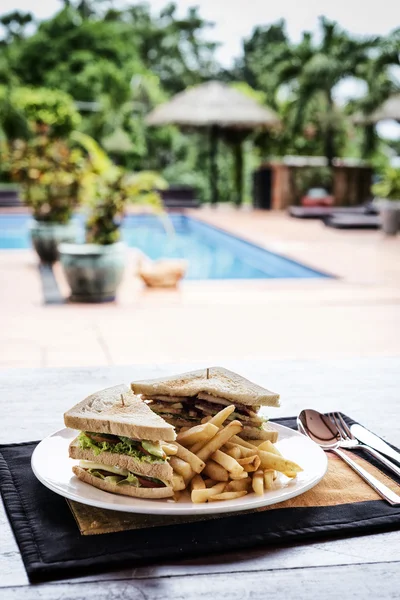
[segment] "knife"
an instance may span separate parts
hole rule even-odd
[[[400,465],[400,453],[392,448],[384,441],[376,435],[367,429],[362,426],[358,424],[354,424],[350,426],[351,433],[361,442],[373,448],[388,457],[395,461]]]

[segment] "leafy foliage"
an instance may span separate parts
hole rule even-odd
[[[58,223],[67,223],[70,219],[74,209],[78,205],[80,188],[83,178],[85,163],[82,152],[75,148],[71,148],[68,143],[60,139],[50,139],[44,135],[34,137],[28,141],[18,140],[9,145],[6,159],[9,163],[13,180],[21,185],[25,204],[32,208],[34,216],[37,220]]]
[[[89,165],[83,180],[83,195],[89,205],[90,212],[86,224],[86,238],[88,242],[105,245],[117,242],[121,238],[119,229],[128,204],[150,205],[157,212],[162,211],[162,201],[158,191],[168,186],[164,179],[155,173],[143,171],[138,173],[128,174],[121,168],[113,164],[107,155],[93,139],[84,134],[76,132],[73,136],[74,140],[84,148],[88,155]]]
[[[146,125],[145,116],[157,105],[186,88],[213,78],[234,82],[238,88],[278,112],[283,124],[282,128],[253,134],[246,139],[244,161],[246,196],[250,194],[250,173],[260,159],[288,154],[313,155],[325,154],[329,159],[350,152],[352,156],[376,157],[381,147],[374,126],[363,127],[363,138],[354,130],[349,115],[356,112],[368,115],[398,87],[391,65],[399,65],[400,28],[385,37],[360,38],[347,33],[335,22],[322,18],[318,37],[306,31],[298,44],[289,39],[284,20],[256,27],[243,44],[243,51],[231,70],[222,69],[214,59],[218,42],[208,40],[212,24],[202,18],[197,8],[190,9],[183,16],[177,9],[178,3],[170,3],[157,15],[144,3],[127,4],[121,9],[111,0],[64,0],[60,11],[52,18],[36,24],[31,14],[14,11],[0,18],[2,33],[0,58],[0,129],[7,138],[26,138],[36,131],[32,123],[41,123],[52,128],[55,136],[64,136],[76,128],[92,137],[108,151],[115,163],[130,171],[160,171],[170,183],[194,185],[201,200],[208,200],[208,138],[200,134],[183,132],[174,127],[153,128]],[[232,200],[235,194],[232,175],[235,163],[240,165],[239,147],[222,141],[218,160],[221,200]],[[344,110],[334,101],[338,84],[350,76],[366,82],[367,92],[361,100],[350,102]]]
[[[13,88],[0,87],[0,103],[8,107],[7,118],[1,117],[3,131],[8,139],[24,138],[33,133],[39,128],[44,128],[51,136],[58,137],[66,136],[80,124],[80,116],[74,105],[72,97],[62,91],[40,88],[17,87]]]
[[[300,43],[294,44],[288,39],[284,21],[280,21],[267,27],[257,27],[250,38],[244,42],[244,54],[242,59],[236,63],[236,77],[242,78],[254,87],[263,91],[268,103],[279,110],[285,127],[280,133],[273,132],[272,136],[260,136],[259,141],[262,148],[271,147],[279,154],[325,154],[330,163],[335,155],[340,155],[345,150],[348,126],[345,113],[335,104],[334,93],[337,85],[349,76],[366,80],[369,72],[369,80],[375,87],[374,109],[389,92],[393,83],[387,68],[390,64],[398,64],[399,46],[393,43],[383,37],[356,38],[341,29],[337,23],[322,17],[320,21],[321,39],[318,43],[309,32],[305,32]],[[391,41],[398,35],[395,31],[390,37]]]
[[[381,181],[377,183],[373,186],[373,190],[374,194],[378,197],[396,201],[400,201],[400,169],[395,167],[387,166],[383,173]]]

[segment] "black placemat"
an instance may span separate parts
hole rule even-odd
[[[130,567],[179,558],[185,558],[265,545],[330,537],[354,535],[400,528],[400,507],[393,507],[383,501],[371,501],[337,506],[277,509],[270,511],[242,514],[205,521],[127,531],[96,536],[81,536],[66,502],[62,497],[50,491],[35,478],[30,466],[30,459],[37,442],[0,446],[0,487],[8,516],[18,543],[29,579],[33,582],[69,577],[117,568]],[[295,428],[295,418],[275,420],[284,425]]]

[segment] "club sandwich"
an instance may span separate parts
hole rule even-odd
[[[162,417],[179,431],[183,427],[191,427],[212,417],[225,406],[235,404],[235,411],[230,415],[229,420],[239,420],[244,427],[240,434],[242,438],[252,440],[269,440],[275,444],[279,434],[269,425],[265,416],[258,414],[262,406],[279,407],[279,395],[264,388],[227,369],[219,367],[210,368],[194,371],[171,377],[132,382],[131,387],[135,394],[140,394],[142,398],[155,413]]]
[[[118,385],[93,394],[72,408],[64,414],[65,426],[81,431],[69,446],[69,457],[80,461],[72,469],[75,475],[81,480],[104,491],[141,498],[165,498],[173,495],[172,484],[173,470],[163,449],[163,442],[173,442],[176,436],[173,426],[157,414],[125,385]]]

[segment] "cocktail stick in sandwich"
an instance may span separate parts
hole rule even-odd
[[[119,385],[98,392],[90,396],[65,413],[64,420],[67,427],[80,430],[80,434],[70,443],[69,456],[80,461],[72,470],[79,479],[105,491],[143,498],[165,498],[173,495],[172,484],[173,470],[162,447],[162,441],[169,442],[174,441],[176,436],[173,426],[155,413],[125,385]]]
[[[210,368],[186,373],[176,376],[150,380],[133,382],[131,386],[135,394],[141,394],[143,399],[148,402],[152,410],[178,429],[195,425],[213,416],[224,406],[235,404],[235,411],[230,415],[229,420],[239,420],[243,425],[243,429],[240,434],[243,439],[252,439],[269,440],[273,443],[277,441],[278,434],[266,421],[264,417],[258,414],[261,406],[279,406],[279,395],[251,382],[239,375],[220,367]]]

